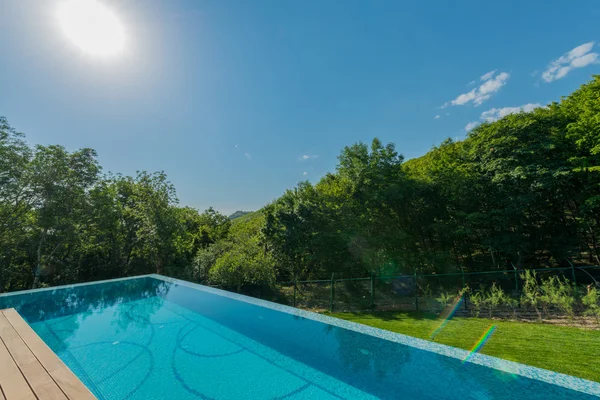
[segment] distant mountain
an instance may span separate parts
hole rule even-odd
[[[252,212],[250,211],[237,211],[235,212],[229,216],[230,221],[231,220],[241,217],[250,213]]]

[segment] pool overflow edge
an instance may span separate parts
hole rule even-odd
[[[416,348],[463,361],[470,353],[466,350],[397,333],[325,315],[228,291],[156,274],[146,276],[233,299],[315,321],[360,333],[366,335]],[[515,362],[479,353],[475,353],[470,355],[468,362],[497,370],[569,389],[591,395],[600,397],[600,383],[552,371]]]
[[[170,283],[187,287],[278,311],[344,329],[438,354],[460,360],[466,359],[469,351],[373,327],[309,311],[211,287],[156,274],[146,274],[130,277],[75,284],[28,290],[0,294],[0,297],[12,296],[45,291],[50,291],[90,285],[144,278],[151,278]],[[470,357],[469,362],[508,373],[513,374],[595,396],[600,397],[600,383],[527,365],[490,356],[479,353],[475,353]],[[334,275],[330,281],[334,281]]]

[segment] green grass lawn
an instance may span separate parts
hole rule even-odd
[[[496,325],[495,332],[479,352],[481,353],[546,369],[600,382],[600,331],[596,331],[544,324],[501,321],[479,318],[453,318],[435,338],[435,342],[470,350],[491,324]],[[346,313],[335,313],[330,315],[343,319],[428,340],[441,321],[434,315],[422,313],[385,312]]]

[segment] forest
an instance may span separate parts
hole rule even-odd
[[[4,118],[0,118],[0,292],[144,274],[157,273],[202,283],[235,288],[250,284],[272,285],[276,282],[304,279],[327,279],[333,273],[339,277],[468,271],[486,271],[514,266],[518,269],[537,269],[552,266],[600,264],[600,76],[596,76],[567,97],[527,113],[512,114],[493,122],[485,122],[471,130],[463,141],[446,140],[421,157],[405,161],[392,142],[385,144],[375,137],[370,144],[358,143],[345,147],[339,155],[337,168],[315,184],[303,181],[260,210],[232,219],[210,208],[202,212],[179,205],[175,189],[164,173],[138,172],[134,177],[103,172],[94,149],[85,148],[71,152],[59,145],[33,146]]]

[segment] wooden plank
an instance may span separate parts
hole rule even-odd
[[[0,386],[4,395],[11,400],[35,400],[36,398],[11,356],[2,339],[0,337]]]
[[[4,315],[39,361],[70,400],[96,400],[96,398],[82,382],[77,377],[42,340],[14,309],[3,310]]]
[[[67,398],[49,374],[40,363],[36,357],[27,346],[14,328],[6,318],[4,313],[0,313],[0,336],[9,352],[34,393],[39,399],[58,400],[67,400]]]

